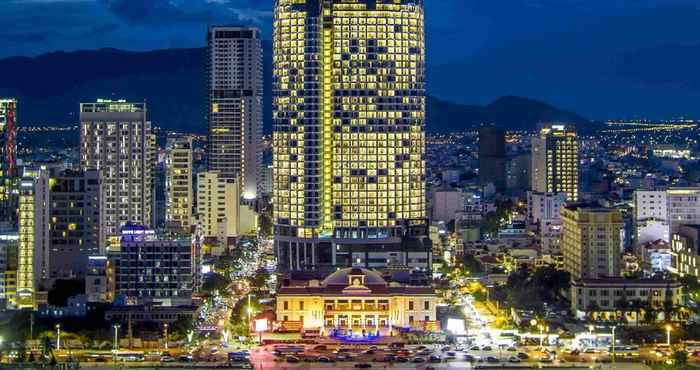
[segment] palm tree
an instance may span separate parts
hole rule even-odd
[[[600,309],[600,308],[596,301],[590,301],[586,309],[586,314],[588,318],[589,321],[593,321],[595,317],[595,315]]]

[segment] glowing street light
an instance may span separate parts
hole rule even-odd
[[[667,324],[665,328],[666,329],[667,337],[667,345],[670,346],[671,344],[671,336],[672,326],[668,324]]]
[[[57,351],[60,350],[60,324],[56,324],[55,329],[56,327],[57,333],[57,342],[56,349]]]

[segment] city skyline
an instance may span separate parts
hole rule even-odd
[[[663,55],[684,55],[683,60],[696,60],[699,54],[695,46],[696,32],[684,26],[700,19],[696,0],[604,1],[536,1],[516,0],[487,3],[480,0],[427,2],[427,13],[431,16],[426,24],[427,54],[433,62],[427,66],[430,76],[428,93],[463,104],[485,104],[503,95],[518,95],[546,101],[597,120],[628,117],[670,118],[680,116],[700,116],[692,102],[698,98],[698,82],[691,70],[692,62],[686,63]],[[139,7],[138,2],[120,1],[7,1],[0,3],[0,21],[17,25],[5,38],[7,45],[1,57],[24,55],[30,56],[60,50],[80,50],[113,47],[129,50],[149,50],[176,47],[204,47],[206,43],[200,32],[210,24],[247,24],[263,28],[264,40],[271,40],[272,18],[272,1],[218,2],[195,1],[179,2],[152,1]],[[20,15],[60,14],[72,20],[70,28],[49,18],[38,28]],[[627,32],[628,28],[644,30],[647,24],[657,24],[658,32]],[[449,75],[450,70],[463,70],[459,77]],[[479,89],[463,89],[458,86],[475,86]],[[451,48],[457,42],[461,47]]]

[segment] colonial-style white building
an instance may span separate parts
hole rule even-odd
[[[284,328],[320,329],[322,335],[330,335],[336,333],[346,335],[351,333],[373,335],[388,335],[394,330],[408,329],[432,331],[440,328],[436,321],[436,306],[438,299],[434,289],[429,286],[418,286],[386,281],[380,274],[373,270],[361,268],[346,268],[334,272],[323,280],[311,280],[300,283],[296,282],[280,287],[277,297],[276,315],[278,323]]]

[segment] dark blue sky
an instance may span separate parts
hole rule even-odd
[[[596,119],[639,116],[666,117],[685,115],[700,118],[700,27],[700,0],[426,0],[429,88],[431,94],[462,103],[486,103],[502,95],[511,94],[540,99]],[[111,47],[132,50],[203,46],[207,23],[235,23],[254,24],[262,28],[269,39],[273,0],[0,0],[0,57],[39,54],[52,51]]]

